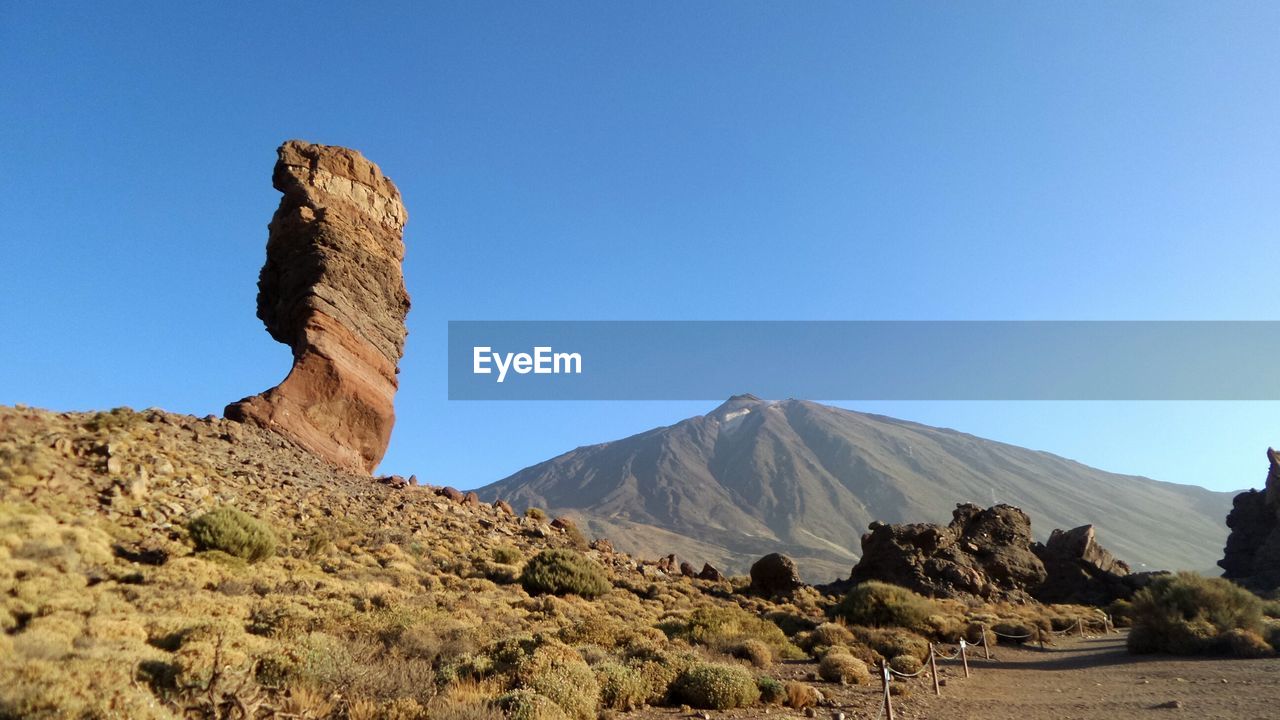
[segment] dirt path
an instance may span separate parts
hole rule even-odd
[[[948,682],[941,698],[933,697],[931,686],[918,688],[900,703],[909,716],[929,718],[1000,720],[1065,720],[1193,717],[1199,720],[1248,720],[1280,717],[1280,659],[1255,660],[1174,658],[1166,656],[1132,656],[1125,651],[1123,634],[1067,640],[1045,650],[1004,647],[993,648],[993,660],[972,660],[972,678],[966,679],[955,663],[948,663]],[[1160,706],[1178,702],[1178,707]]]
[[[907,695],[894,698],[895,720],[1126,720],[1192,718],[1196,720],[1280,720],[1280,659],[1240,660],[1225,658],[1176,658],[1169,656],[1132,656],[1125,649],[1125,634],[1100,637],[1063,639],[1045,649],[993,646],[991,660],[982,659],[982,650],[971,648],[971,678],[965,679],[960,661],[939,662],[939,671],[946,682],[941,697],[935,697],[928,674],[905,682]],[[882,695],[878,680],[871,685],[844,686],[812,680],[816,665],[809,663],[789,663],[773,668],[773,676],[812,683],[831,700],[834,706],[819,708],[815,716],[821,720],[842,712],[847,720],[882,720]],[[708,713],[713,720],[766,720],[804,718],[804,713],[783,707],[754,708]],[[624,717],[637,720],[687,720],[691,715],[674,708],[650,708]]]

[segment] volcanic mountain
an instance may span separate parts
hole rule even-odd
[[[1044,540],[1053,529],[1095,524],[1100,542],[1136,569],[1208,570],[1221,556],[1233,494],[1102,471],[1065,458],[940,428],[798,400],[771,402],[739,394],[707,414],[608,443],[582,447],[522,470],[477,492],[486,500],[503,499],[520,508],[539,507],[577,517],[593,534],[609,537],[618,548],[647,558],[674,552],[698,565],[707,560],[728,572],[743,572],[755,558],[778,551],[794,557],[807,581],[824,582],[847,576],[860,553],[860,538],[870,522],[945,522],[958,502],[1011,503],[1028,512],[1036,539]]]

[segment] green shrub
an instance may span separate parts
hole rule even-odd
[[[523,560],[523,555],[518,548],[508,545],[504,545],[493,548],[492,553],[492,560],[496,563],[506,565],[515,565],[519,563]]]
[[[564,549],[549,549],[536,554],[525,566],[520,578],[524,589],[532,595],[545,594],[576,594],[585,598],[593,598],[602,595],[612,587],[602,568],[594,562],[576,551]]]
[[[901,627],[914,630],[929,630],[928,618],[938,613],[938,606],[929,599],[902,587],[876,581],[867,581],[857,585],[841,600],[834,610],[837,616],[852,624],[876,627]]]
[[[551,700],[533,691],[525,689],[519,689],[500,696],[497,701],[497,705],[506,713],[507,720],[568,720],[568,716]]]
[[[785,702],[788,697],[786,686],[781,682],[769,676],[760,676],[757,680],[757,687],[760,692],[760,701],[769,705],[779,705]]]
[[[648,699],[649,689],[644,678],[634,668],[614,662],[603,662],[595,667],[594,672],[600,691],[600,700],[602,707],[610,709],[627,710],[641,705]]]
[[[264,523],[235,508],[223,506],[197,517],[189,523],[188,529],[197,549],[204,551],[217,550],[253,563],[274,555],[276,548],[276,537]]]
[[[1272,600],[1264,600],[1262,604],[1262,612],[1266,617],[1274,619],[1280,618],[1280,600],[1270,599]]]
[[[829,682],[857,684],[868,684],[872,680],[867,664],[846,652],[832,651],[822,658],[819,664],[818,671],[820,677]]]
[[[1157,651],[1186,655],[1229,650],[1230,646],[1229,630],[1242,630],[1256,635],[1263,631],[1261,600],[1250,592],[1222,578],[1206,578],[1189,572],[1159,577],[1136,594],[1132,601],[1133,628],[1128,641],[1131,652],[1150,652]]]
[[[747,640],[757,640],[767,646],[775,657],[797,659],[804,656],[799,649],[792,645],[780,628],[770,621],[735,606],[706,606],[696,609],[686,620],[673,622],[667,627],[671,635],[723,652],[731,652]]]
[[[672,695],[676,701],[683,702],[695,708],[724,710],[752,705],[760,699],[760,693],[755,678],[742,666],[710,663],[698,663],[679,675],[672,688]]]

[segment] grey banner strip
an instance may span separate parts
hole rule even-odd
[[[1280,375],[1272,364],[1280,357],[1280,321],[450,321],[448,331],[449,398],[456,400],[716,400],[747,391],[762,397],[837,400],[1280,400]]]

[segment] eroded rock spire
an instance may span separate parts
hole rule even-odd
[[[284,196],[270,223],[266,262],[260,273],[257,314],[273,338],[292,347],[294,363],[287,377],[276,387],[226,406],[226,418],[261,425],[292,439],[315,454],[353,472],[371,473],[385,453],[394,423],[394,395],[398,385],[396,376],[406,337],[405,318],[411,304],[402,278],[403,228],[408,217],[397,188],[376,166],[355,150],[291,140],[280,146],[272,183]]]

